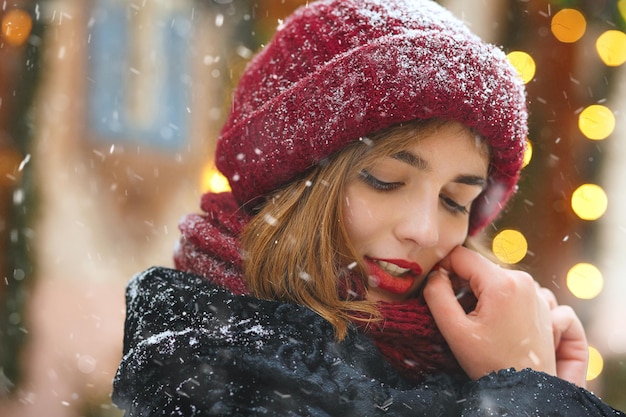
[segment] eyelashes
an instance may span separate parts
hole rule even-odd
[[[468,209],[447,196],[440,194],[439,198],[440,198],[448,210],[454,213],[464,214],[468,214],[469,213]]]
[[[376,190],[384,192],[393,191],[405,184],[402,182],[386,182],[379,179],[374,176],[367,170],[363,169],[359,174],[359,177],[362,181]],[[469,210],[464,206],[458,203],[453,199],[444,194],[440,194],[439,197],[446,210],[453,214],[468,214]]]
[[[375,177],[368,171],[364,169],[359,174],[361,180],[372,187],[377,190],[384,191],[389,191],[393,190],[404,184],[401,182],[386,182],[382,181]]]

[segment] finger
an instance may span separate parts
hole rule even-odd
[[[586,386],[586,374],[588,362],[588,346],[583,326],[573,310],[568,306],[559,306],[551,311],[551,315],[555,336],[555,340],[557,363],[557,375],[561,378],[576,384],[582,387]]]
[[[460,278],[468,282],[473,293],[479,298],[486,284],[493,278],[499,275],[500,267],[478,253],[463,246],[459,246],[452,250],[440,263],[443,268],[449,270]]]
[[[546,301],[550,309],[551,310],[557,307],[558,306],[558,302],[556,298],[556,297],[552,291],[544,287],[541,287],[539,283],[536,283],[537,291],[541,298]]]
[[[452,284],[445,270],[439,270],[430,275],[423,291],[424,298],[444,338],[450,342],[449,337],[453,337],[459,330],[459,328],[466,326],[467,320],[466,314],[463,308],[459,303],[454,292]]]
[[[573,310],[570,306],[561,305],[555,308],[550,312],[552,322],[553,330],[558,337],[558,341],[555,339],[555,346],[558,350],[563,342],[577,343],[570,345],[580,349],[576,351],[573,350],[566,353],[574,355],[586,356],[588,353],[586,335],[582,324]]]

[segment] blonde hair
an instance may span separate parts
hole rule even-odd
[[[371,321],[380,318],[374,303],[364,300],[346,300],[341,298],[338,291],[339,279],[348,280],[352,268],[363,280],[367,276],[365,266],[355,253],[343,223],[344,190],[346,183],[356,178],[364,168],[368,167],[378,158],[396,153],[448,122],[437,118],[426,121],[418,121],[393,127],[354,142],[314,167],[302,177],[293,181],[270,196],[245,228],[242,237],[244,265],[244,274],[251,293],[258,297],[296,303],[309,307],[332,324],[339,341],[345,337],[350,322],[354,320]]]

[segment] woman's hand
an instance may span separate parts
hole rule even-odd
[[[547,289],[538,286],[538,290],[548,304],[551,310],[551,316],[556,354],[556,361],[557,375],[561,378],[578,385],[582,387],[586,387],[586,377],[588,362],[588,345],[583,325],[572,308],[568,306],[559,305],[553,293]]]
[[[477,379],[490,372],[512,367],[519,370],[530,368],[557,376],[557,363],[555,355],[555,339],[558,347],[564,349],[562,365],[565,371],[575,373],[573,363],[577,363],[578,355],[571,352],[578,352],[578,344],[569,344],[568,337],[578,338],[578,331],[569,314],[560,309],[551,309],[545,294],[541,293],[531,276],[524,272],[504,269],[471,250],[464,247],[457,247],[439,264],[443,267],[430,276],[424,290],[424,297],[442,334],[462,367],[472,379]],[[456,298],[448,272],[466,281],[478,301],[474,310],[466,314]],[[553,319],[558,323],[558,328],[563,330],[557,338],[553,336]]]

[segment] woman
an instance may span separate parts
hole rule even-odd
[[[153,268],[135,277],[128,286],[124,355],[114,382],[113,401],[130,416],[271,415],[325,416],[622,415],[584,389],[587,346],[581,324],[570,308],[558,306],[553,295],[522,272],[504,270],[468,248],[470,239],[494,219],[512,194],[519,176],[527,131],[524,87],[500,50],[481,41],[447,12],[429,0],[322,0],[297,10],[281,27],[270,44],[250,62],[237,87],[231,112],[218,142],[216,163],[231,182],[232,192],[202,196],[203,215],[190,214],[181,223],[182,238],[175,255],[177,269]]]

